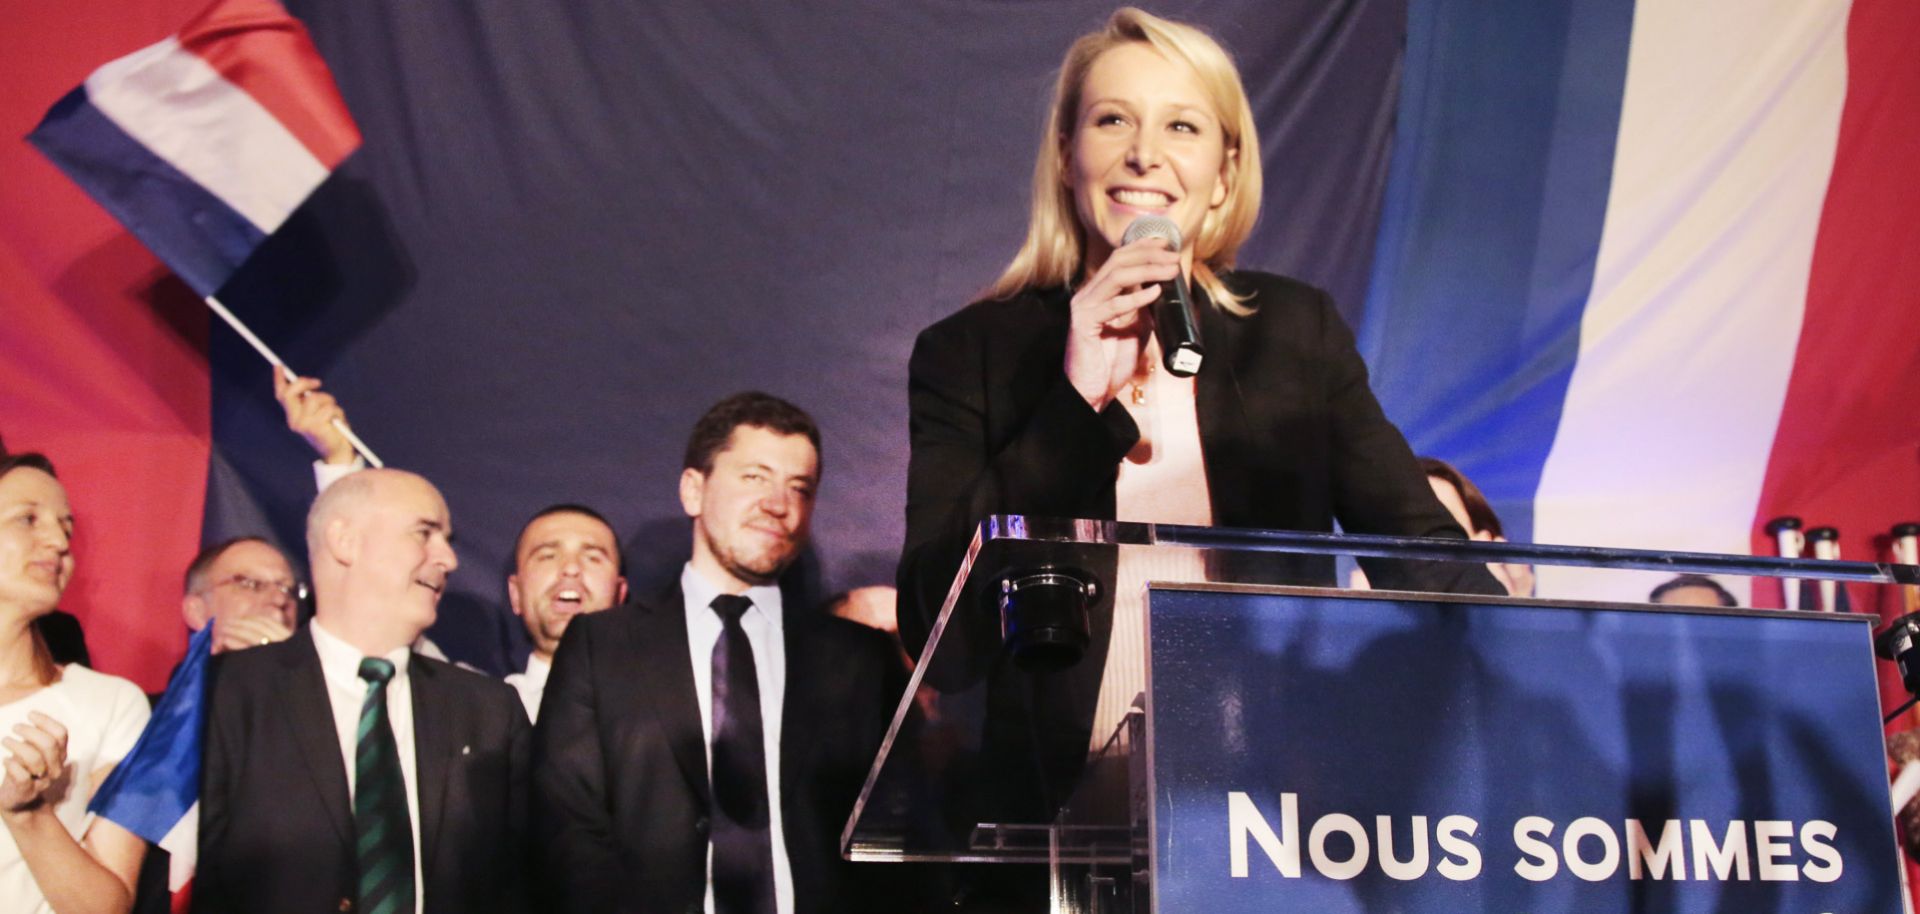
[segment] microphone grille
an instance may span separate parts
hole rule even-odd
[[[1129,244],[1148,237],[1159,237],[1167,240],[1170,250],[1177,252],[1181,249],[1182,241],[1180,230],[1174,221],[1164,216],[1152,214],[1136,217],[1129,225],[1123,235],[1122,244]]]

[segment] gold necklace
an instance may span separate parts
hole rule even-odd
[[[1142,355],[1145,365],[1144,370],[1137,371],[1135,375],[1129,382],[1132,389],[1130,395],[1130,401],[1132,405],[1141,406],[1146,404],[1148,396],[1146,385],[1151,381],[1155,371],[1155,361],[1143,350]]]

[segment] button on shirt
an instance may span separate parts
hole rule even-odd
[[[364,655],[357,649],[331,633],[316,619],[309,625],[320,662],[341,750],[349,793],[349,810],[356,785],[357,728],[369,684],[357,674]],[[393,663],[396,671],[386,687],[387,712],[394,735],[406,788],[405,792],[415,851],[413,855],[415,911],[425,911],[417,772],[409,670],[410,648],[403,647],[381,656]]]
[[[794,904],[791,869],[785,846],[780,784],[780,742],[785,679],[785,662],[781,596],[777,586],[752,587],[743,594],[754,604],[740,619],[754,654],[756,678],[759,687],[768,785],[769,823],[776,908],[778,914],[793,914]],[[690,564],[684,568],[680,582],[685,601],[688,638],[709,777],[711,784],[712,754],[712,653],[725,627],[710,603],[724,591],[701,577]],[[711,879],[711,848],[709,844],[705,912],[714,914],[714,902]]]

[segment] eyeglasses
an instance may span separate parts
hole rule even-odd
[[[206,588],[206,592],[224,586],[232,585],[253,596],[264,596],[270,592],[278,592],[294,602],[303,602],[309,597],[309,589],[304,582],[285,584],[263,581],[244,575],[236,575],[215,583]]]

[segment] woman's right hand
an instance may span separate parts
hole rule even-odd
[[[1071,299],[1071,321],[1063,369],[1073,387],[1098,412],[1134,377],[1146,338],[1142,310],[1158,299],[1163,283],[1173,280],[1180,272],[1180,255],[1168,250],[1165,239],[1147,238],[1117,248]]]
[[[66,772],[66,753],[67,731],[57,720],[39,711],[30,711],[29,721],[14,725],[12,735],[0,739],[8,754],[0,764],[4,769],[4,778],[0,778],[0,814],[15,814],[29,811],[39,806],[50,789],[64,780]]]

